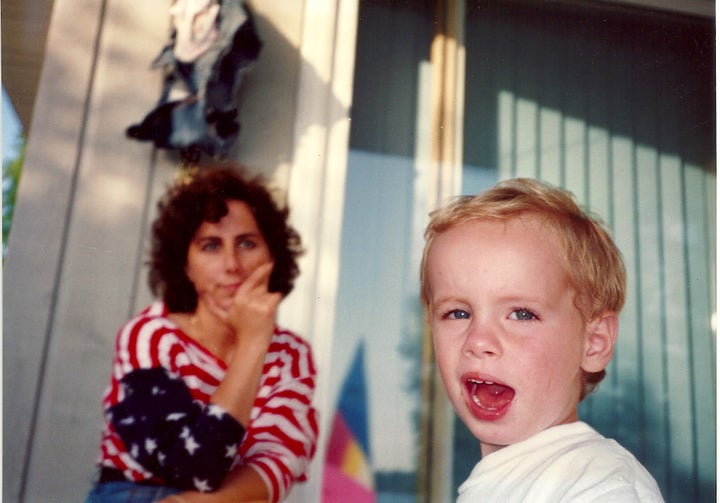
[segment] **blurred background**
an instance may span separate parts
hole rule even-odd
[[[716,492],[716,204],[715,3],[711,0],[564,0],[549,2],[514,0],[252,0],[263,51],[239,91],[241,133],[229,157],[268,177],[291,206],[291,217],[307,245],[298,287],[283,304],[280,323],[301,333],[312,343],[320,373],[316,400],[322,415],[321,445],[307,484],[296,486],[290,501],[331,501],[336,491],[356,491],[358,502],[449,502],[479,457],[479,446],[451,411],[438,378],[418,296],[418,273],[427,213],[454,194],[478,192],[504,177],[529,176],[564,186],[608,223],[626,261],[629,289],[616,356],[600,389],[582,404],[581,417],[631,450],[655,476],[668,502],[715,501]],[[3,502],[80,501],[92,484],[101,424],[100,397],[109,377],[112,340],[122,322],[150,301],[145,279],[146,237],[158,197],[182,167],[178,154],[125,138],[124,130],[155,106],[163,76],[148,67],[168,38],[170,0],[146,3],[111,0],[3,1],[2,40],[3,134]]]

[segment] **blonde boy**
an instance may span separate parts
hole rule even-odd
[[[461,197],[430,216],[421,271],[421,295],[427,321],[431,327],[438,366],[450,400],[462,420],[480,442],[482,458],[459,490],[458,503],[480,502],[600,502],[663,501],[655,481],[630,452],[578,420],[577,405],[602,379],[613,352],[618,330],[618,316],[625,301],[625,271],[620,252],[599,222],[582,211],[568,192],[531,179],[516,179],[501,182],[481,195]]]

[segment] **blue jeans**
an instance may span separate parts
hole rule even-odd
[[[156,485],[142,485],[127,481],[96,483],[87,498],[85,503],[153,503],[173,494],[183,492],[175,487]]]

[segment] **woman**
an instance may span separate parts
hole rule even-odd
[[[200,502],[243,501],[281,501],[296,480],[302,480],[315,450],[318,432],[315,409],[311,405],[315,382],[315,370],[309,345],[295,334],[274,325],[278,303],[292,290],[298,271],[296,260],[301,252],[299,236],[287,222],[288,210],[278,208],[259,179],[246,179],[230,169],[209,168],[170,189],[159,205],[159,215],[154,224],[149,278],[152,292],[160,299],[127,323],[117,336],[111,383],[103,398],[106,421],[101,444],[100,477],[87,502],[126,501]]]

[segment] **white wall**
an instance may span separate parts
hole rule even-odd
[[[159,98],[161,75],[148,67],[168,39],[170,0],[148,2],[111,0],[55,1],[49,32],[47,54],[38,91],[8,253],[3,272],[3,385],[4,407],[3,436],[3,501],[82,501],[92,483],[102,421],[100,399],[109,377],[112,342],[119,326],[150,299],[145,279],[146,237],[156,201],[179,167],[176,154],[154,151],[150,144],[127,139],[123,130],[143,117]],[[322,2],[294,0],[252,2],[264,47],[259,62],[245,80],[240,95],[241,134],[233,154],[234,158],[271,178],[277,188],[288,190],[299,137],[324,123],[298,122],[296,116],[299,82],[311,89],[328,89],[328,81],[315,67],[302,64],[300,49],[304,35],[306,10],[313,5],[321,11],[329,7]],[[337,17],[333,8],[329,30],[333,34]]]

